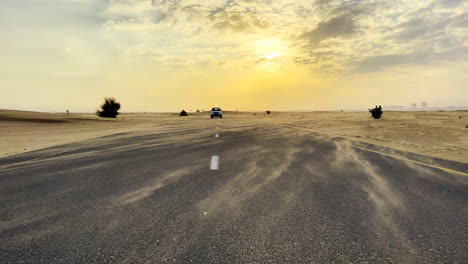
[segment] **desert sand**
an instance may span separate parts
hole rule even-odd
[[[113,134],[145,129],[165,122],[169,119],[173,119],[174,114],[155,114],[147,115],[143,114],[121,115],[117,119],[100,118],[93,114],[82,114],[48,113],[8,110],[0,110],[0,157],[8,156],[20,153],[58,145],[76,142],[84,140]]]
[[[468,163],[468,111],[449,111],[445,112],[433,111],[407,112],[393,111],[384,111],[383,118],[374,120],[368,112],[325,112],[291,113],[278,113],[268,118],[280,123],[296,126],[304,129],[308,129],[334,137],[343,137],[358,141],[410,152],[451,160]]]
[[[273,112],[269,115],[262,113],[240,112],[225,112],[225,119],[234,118],[255,119],[261,122],[269,122],[310,130],[333,137],[341,137],[391,148],[451,160],[468,163],[468,111],[432,112],[396,112],[384,111],[383,117],[378,120],[373,120],[368,112]],[[46,113],[6,110],[0,110],[0,157],[13,155],[19,153],[62,144],[70,143],[111,134],[157,128],[159,124],[170,122],[177,122],[187,119],[203,119],[208,118],[207,113],[193,113],[188,117],[180,117],[173,113],[155,113],[121,114],[115,119],[99,118],[92,114],[80,114]]]

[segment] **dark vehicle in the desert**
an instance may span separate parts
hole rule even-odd
[[[217,117],[222,118],[223,116],[222,117],[222,112],[221,108],[217,107],[216,107],[212,108],[212,109],[210,113],[211,118]]]

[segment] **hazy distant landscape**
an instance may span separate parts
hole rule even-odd
[[[378,120],[373,120],[367,112],[273,112],[269,116],[262,112],[242,112],[228,111],[225,118],[247,120],[254,122],[267,122],[278,124],[294,126],[298,129],[307,129],[321,133],[331,138],[339,136],[355,140],[411,152],[468,163],[468,111],[413,111],[409,112],[401,111],[385,111],[384,117]],[[150,129],[157,129],[159,125],[170,122],[184,122],[184,118],[179,117],[177,113],[123,113],[116,119],[102,119],[93,114],[59,114],[5,110],[0,110],[0,133],[5,140],[0,143],[1,155],[5,156],[55,145],[74,142],[96,137],[129,131],[144,131]],[[190,113],[187,118],[195,120],[203,120],[208,118],[208,112]]]

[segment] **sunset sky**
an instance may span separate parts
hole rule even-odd
[[[151,0],[0,0],[0,108],[46,111],[95,111],[105,96],[115,96],[123,105],[123,111],[169,111],[205,109],[216,105],[226,109],[255,110],[312,110],[365,109],[376,104],[387,105],[406,105],[427,101],[431,106],[468,105],[468,2],[459,0],[433,1],[366,0],[316,1],[294,0]]]

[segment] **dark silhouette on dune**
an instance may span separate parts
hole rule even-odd
[[[184,110],[183,109],[180,113],[180,116],[188,116],[188,113]]]
[[[121,106],[120,103],[115,100],[115,98],[105,98],[105,102],[101,105],[101,109],[103,110],[99,110],[95,113],[100,117],[111,118],[116,118],[119,113],[118,110],[119,110]]]
[[[378,119],[381,118],[381,117],[383,113],[382,108],[379,104],[379,106],[375,106],[375,108],[371,109],[369,109],[369,111],[374,119]]]

